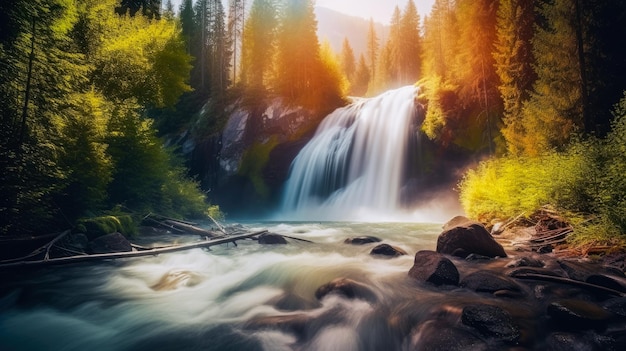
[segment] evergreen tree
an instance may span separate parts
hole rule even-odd
[[[232,81],[234,82],[238,79],[237,74],[237,68],[241,59],[241,50],[245,19],[245,0],[229,0],[228,25],[228,35],[229,41],[232,46],[231,48],[232,56],[232,69],[233,67]]]
[[[115,8],[116,12],[121,15],[130,14],[130,16],[135,16],[137,12],[141,9],[141,14],[146,17],[150,19],[160,19],[161,15],[161,0],[121,0],[119,6]]]
[[[410,84],[414,83],[419,79],[422,61],[421,58],[422,52],[420,30],[420,18],[413,0],[409,0],[400,21],[399,38],[397,45],[398,54],[397,55],[399,72],[398,77],[401,85]]]
[[[264,90],[272,68],[272,59],[274,58],[276,42],[276,36],[278,25],[278,12],[276,2],[272,0],[254,0],[250,12],[249,16],[245,23],[242,46],[241,77],[242,82],[248,86]]]
[[[583,126],[583,100],[581,74],[581,65],[578,54],[578,45],[576,37],[576,15],[572,0],[556,0],[552,1],[540,1],[539,6],[539,13],[543,19],[536,28],[536,32],[533,41],[533,53],[536,59],[535,70],[537,77],[529,100],[523,106],[523,127],[526,132],[519,148],[526,154],[536,155],[551,149],[561,147],[566,143],[572,133],[577,130],[581,130]]]
[[[352,94],[357,96],[361,96],[365,95],[368,89],[368,84],[369,86],[371,76],[370,75],[370,69],[367,65],[366,60],[364,54],[360,54],[359,61],[355,73],[354,84],[352,88]]]
[[[376,77],[376,71],[375,67],[377,63],[378,54],[379,48],[379,39],[376,32],[374,22],[372,18],[370,18],[367,37],[367,55],[369,60],[370,68],[370,77]]]
[[[524,134],[522,110],[523,103],[528,100],[532,85],[536,77],[533,67],[534,60],[532,54],[532,39],[534,31],[534,0],[502,0],[497,13],[497,37],[494,54],[496,69],[500,82],[498,87],[503,101],[504,112],[502,133],[506,140],[509,152],[513,154],[519,154]]]
[[[356,71],[356,62],[353,49],[352,48],[347,37],[345,37],[342,45],[341,60],[341,67],[343,72],[348,79],[351,85],[353,85]]]

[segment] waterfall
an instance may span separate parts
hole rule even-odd
[[[413,86],[408,86],[368,99],[360,99],[348,106],[336,110],[325,118],[318,128],[313,138],[300,152],[292,163],[284,194],[282,205],[282,215],[295,220],[361,220],[368,216],[375,216],[379,219],[398,213],[402,208],[401,194],[406,172],[405,167],[410,141],[415,140],[416,132],[411,126],[416,112],[415,99],[417,88]]]

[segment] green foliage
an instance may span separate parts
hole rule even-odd
[[[263,143],[255,143],[246,150],[243,156],[238,173],[241,176],[247,177],[252,183],[257,193],[262,196],[265,197],[269,196],[269,190],[263,179],[263,170],[269,159],[270,153],[278,143],[278,137],[274,136]]]
[[[552,205],[559,209],[571,213],[585,215],[593,214],[596,218],[591,224],[580,229],[581,236],[575,240],[596,240],[587,236],[590,232],[602,227],[609,237],[616,233],[626,234],[626,164],[626,96],[615,108],[615,118],[612,130],[605,139],[592,138],[575,142],[564,152],[551,151],[535,157],[523,156],[512,156],[484,161],[475,169],[468,172],[460,184],[462,206],[469,215],[487,222],[495,218],[506,218],[515,216],[521,213],[529,215],[544,205]]]
[[[77,221],[77,230],[82,232],[87,235],[90,240],[92,240],[98,237],[111,233],[118,232],[127,237],[131,237],[137,234],[137,229],[130,215],[109,215],[97,217],[84,218]]]
[[[200,191],[198,184],[185,176],[180,160],[174,157],[173,153],[164,147],[162,141],[158,138],[150,120],[142,118],[137,110],[137,106],[126,104],[119,104],[113,109],[108,131],[107,141],[114,166],[113,179],[109,186],[109,194],[111,202],[123,204],[135,211],[147,212],[154,211],[172,216],[193,217],[201,217],[206,209],[204,194]]]

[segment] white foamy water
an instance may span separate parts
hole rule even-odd
[[[405,181],[406,154],[418,137],[418,132],[410,127],[416,116],[415,97],[418,89],[414,85],[387,92],[374,98],[360,100],[346,107],[338,109],[324,119],[312,140],[304,147],[292,163],[289,177],[286,184],[280,217],[298,220],[370,220],[385,221],[409,218],[412,212],[402,206],[401,194]]]
[[[288,245],[265,246],[251,240],[240,241],[237,245],[222,245],[207,251],[199,249],[150,257],[49,268],[35,271],[0,273],[3,283],[0,289],[0,350],[306,350],[368,350],[373,338],[381,342],[400,343],[388,334],[386,324],[379,316],[401,296],[413,298],[416,292],[407,276],[417,249],[434,249],[436,237],[440,230],[440,224],[392,223],[385,224],[357,223],[250,223],[251,229],[268,228],[273,232],[314,241],[310,243],[290,239]],[[378,299],[378,303],[329,295],[320,301],[314,296],[317,288],[338,277],[349,278],[369,286]],[[346,237],[373,235],[407,251],[409,255],[394,259],[381,259],[370,256],[369,252],[376,244],[357,246],[343,244]],[[309,320],[303,333],[280,327],[249,328],[249,323],[270,316],[286,316],[300,314]],[[291,301],[287,306],[279,301]]]

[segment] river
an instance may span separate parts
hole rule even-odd
[[[287,223],[245,223],[252,230],[265,228],[273,232],[309,240],[313,243],[290,239],[288,245],[261,245],[252,240],[214,247],[209,251],[199,249],[150,257],[48,268],[29,272],[3,273],[0,303],[0,350],[297,350],[352,350],[369,349],[365,344],[377,345],[381,343],[401,345],[402,339],[394,340],[380,310],[394,304],[394,300],[407,299],[419,304],[412,296],[421,291],[407,275],[417,250],[434,248],[441,224],[313,222]],[[318,301],[314,294],[318,287],[338,277],[346,277],[365,284],[375,292],[378,302],[350,299],[330,295]],[[275,328],[249,328],[249,322],[264,316],[292,315],[302,313],[312,319],[312,328],[303,335]],[[344,244],[345,238],[370,234],[407,251],[409,255],[392,259],[382,259],[368,255],[374,244],[359,246]],[[197,240],[197,237],[149,237],[142,240],[164,243]],[[423,295],[440,295],[423,289]],[[424,299],[424,309],[431,303]]]

